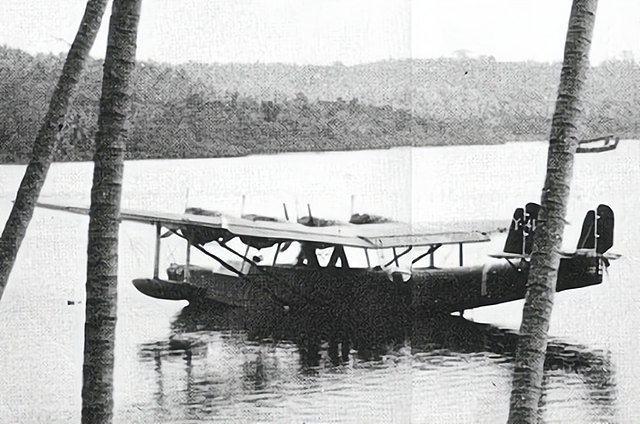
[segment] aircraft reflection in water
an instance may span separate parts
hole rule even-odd
[[[283,410],[300,415],[322,403],[341,403],[346,414],[356,404],[348,397],[366,394],[361,410],[371,414],[371,390],[390,395],[375,401],[392,402],[409,398],[408,411],[421,402],[443,400],[443,394],[431,391],[434,375],[463,363],[486,369],[507,388],[512,378],[500,375],[503,368],[510,368],[517,338],[513,333],[451,317],[450,313],[524,298],[539,206],[531,203],[515,211],[502,253],[492,256],[501,262],[466,267],[463,263],[463,245],[488,241],[491,235],[476,228],[458,229],[455,222],[445,231],[408,224],[364,219],[356,213],[348,223],[323,222],[311,215],[295,222],[246,215],[239,218],[192,208],[183,213],[121,211],[121,219],[157,226],[153,278],[135,278],[132,283],[141,292],[157,299],[188,300],[190,304],[174,324],[176,332],[167,342],[142,347],[142,361],[153,361],[158,383],[156,421],[166,422],[213,417],[233,422],[277,421]],[[587,393],[579,406],[590,422],[615,418],[615,386],[608,354],[552,340],[546,362],[544,402],[557,414],[553,396],[563,392],[556,382]],[[609,206],[602,204],[587,213],[575,251],[562,253],[556,291],[600,285],[605,267],[619,256],[609,253],[614,240],[614,214]],[[186,264],[168,267],[166,279],[160,278],[159,260],[163,238],[176,235],[186,240]],[[459,247],[459,264],[438,269],[433,254],[444,245]],[[219,264],[214,268],[197,267],[189,262],[192,247]],[[279,263],[277,258],[296,242],[300,252],[295,263]],[[455,387],[474,397],[483,394],[469,386],[469,368],[458,372],[465,387]],[[39,203],[41,207],[86,215],[89,209]],[[342,372],[355,373],[366,389],[351,386],[353,379],[343,378]],[[390,251],[393,256],[374,264],[375,253]],[[257,256],[270,249],[274,256],[266,262]],[[225,252],[240,259],[235,265],[221,255]],[[356,250],[363,260],[358,264],[348,255]],[[331,253],[325,264],[319,256],[324,249]],[[313,421],[306,416],[295,416],[295,422]],[[357,413],[343,421],[359,421]],[[569,422],[585,422],[571,414]],[[244,254],[231,247],[237,241]],[[421,395],[413,403],[412,394],[416,391]],[[498,410],[493,421],[502,419]]]
[[[462,363],[466,369],[459,377],[467,382],[471,375],[475,380],[474,367],[495,369],[498,376],[504,368],[510,371],[517,341],[516,333],[489,325],[470,322],[461,317],[438,315],[412,318],[405,322],[391,319],[380,319],[384,326],[372,325],[358,332],[360,336],[351,343],[338,343],[344,336],[340,329],[342,323],[319,311],[310,320],[308,313],[283,316],[259,313],[252,317],[239,317],[250,312],[217,305],[186,307],[173,323],[173,333],[169,340],[141,346],[140,362],[154,364],[157,384],[156,399],[156,419],[163,422],[184,419],[222,418],[235,416],[239,403],[250,409],[258,405],[261,413],[299,407],[290,399],[313,398],[312,404],[334,389],[342,396],[354,390],[345,374],[361,372],[360,379],[375,378],[376,373],[388,370],[381,388],[397,395],[397,391],[431,390],[418,387],[419,381],[412,378],[422,372],[433,373],[450,372]],[[549,343],[543,385],[542,409],[553,412],[553,399],[558,396],[557,390],[586,393],[578,407],[594,422],[616,422],[616,390],[614,370],[608,352],[597,350],[552,339]],[[511,381],[502,379],[499,384],[508,386]],[[393,378],[402,378],[408,379],[394,383]],[[356,418],[345,417],[346,422]]]

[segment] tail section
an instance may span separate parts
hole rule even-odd
[[[536,228],[538,217],[540,210],[540,205],[533,203],[528,203],[525,208],[525,224],[523,228],[524,244],[524,255],[530,255],[532,251],[533,243],[533,236]]]
[[[525,256],[531,254],[533,243],[533,238],[540,208],[539,204],[533,203],[528,203],[525,208],[516,208],[503,251],[506,253]]]
[[[608,205],[600,204],[595,211],[588,211],[584,219],[580,237],[577,246],[577,250],[594,250],[598,254],[603,254],[609,250],[613,245],[614,227],[614,213]]]
[[[523,208],[517,208],[514,213],[507,238],[503,249],[504,253],[520,254],[522,253],[523,239],[523,232],[524,210]]]
[[[613,246],[614,230],[614,213],[609,206],[602,204],[595,209],[588,211],[585,217],[577,247],[578,251],[592,250],[601,256]],[[532,253],[533,238],[540,209],[540,205],[533,203],[528,203],[525,208],[519,208],[515,210],[503,252],[510,255],[528,256]]]

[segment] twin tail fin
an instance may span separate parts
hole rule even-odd
[[[588,211],[583,222],[581,234],[577,246],[577,251],[593,251],[599,255],[603,255],[613,246],[614,230],[614,213],[608,205],[601,204],[594,210]],[[514,213],[503,251],[506,255],[527,257],[532,253],[533,239],[540,210],[540,205],[533,203],[528,203],[525,208],[517,208]]]

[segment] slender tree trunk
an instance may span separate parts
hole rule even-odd
[[[588,60],[598,0],[574,0],[570,17],[556,108],[553,116],[548,155],[546,180],[541,199],[541,210],[535,233],[527,291],[515,361],[509,419],[510,424],[531,424],[539,422],[539,404],[544,363],[547,345],[547,337],[560,260],[559,251],[561,247],[573,168],[574,157],[578,143],[578,128],[582,114],[580,102],[589,64]]]
[[[52,160],[53,153],[65,121],[73,93],[77,85],[90,50],[93,45],[106,8],[107,0],[89,0],[77,34],[68,54],[60,77],[51,99],[48,111],[34,144],[32,156],[18,191],[15,202],[0,239],[0,299],[1,299],[20,247],[25,235]]]
[[[111,423],[113,415],[113,382],[114,354],[117,302],[118,241],[120,204],[124,163],[124,152],[127,138],[131,99],[131,76],[135,66],[136,42],[141,0],[114,0],[109,28],[108,43],[105,60],[94,164],[93,184],[91,194],[86,292],[87,293],[82,396],[82,424]]]

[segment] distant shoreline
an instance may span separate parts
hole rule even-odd
[[[164,160],[205,159],[227,159],[248,157],[269,156],[273,156],[285,154],[312,153],[342,153],[364,151],[381,151],[406,148],[429,148],[462,146],[492,146],[503,145],[508,143],[525,142],[539,142],[540,140],[518,140],[496,143],[461,143],[457,144],[449,143],[421,145],[396,145],[384,147],[377,147],[373,148],[366,146],[360,148],[321,150],[290,150],[268,151],[247,152],[240,154],[214,155],[198,156],[154,156],[136,157],[126,154],[125,161]],[[83,160],[54,160],[53,163],[62,163],[91,162],[92,158]],[[26,165],[30,162],[26,161],[4,162],[0,162],[4,165]]]
[[[491,146],[499,146],[514,143],[546,143],[546,140],[540,138],[536,139],[514,140],[499,143],[451,144],[427,145],[420,146],[402,145],[383,148],[372,148],[332,150],[311,150],[287,151],[247,153],[242,155],[210,156],[176,157],[147,157],[143,158],[127,157],[125,161],[145,161],[168,160],[211,159],[227,159],[268,156],[299,154],[309,153],[307,154],[336,153],[341,153],[373,151],[377,152],[397,149],[414,148],[462,147]],[[92,162],[91,158],[86,160],[57,160],[52,163],[69,163]],[[6,162],[2,165],[11,166],[25,166],[29,162]]]
[[[515,143],[546,143],[549,141],[542,137],[529,137],[525,138],[517,139],[495,143],[460,143],[417,145],[399,145],[384,147],[371,148],[366,146],[359,149],[308,150],[297,150],[267,151],[249,152],[235,155],[231,154],[227,155],[187,156],[183,157],[175,156],[159,156],[133,157],[130,155],[126,155],[125,160],[130,161],[175,160],[198,159],[226,159],[267,156],[273,156],[287,154],[312,153],[343,153],[363,151],[381,151],[408,148],[425,148],[454,147],[497,146]],[[83,160],[54,160],[53,163],[67,163],[92,162],[91,157]],[[23,161],[19,162],[0,162],[3,165],[10,166],[8,165],[22,166],[27,165],[29,161]],[[625,136],[624,134],[618,138],[621,140],[635,140],[640,138],[636,136]]]
[[[189,64],[175,65],[140,61],[135,69],[130,133],[127,142],[127,159],[220,158],[291,152],[350,151],[412,146],[486,145],[546,139],[550,129],[561,65],[535,62],[498,62],[491,57],[469,58],[422,60],[391,60],[352,66],[305,66],[278,64]],[[63,55],[31,55],[23,51],[0,46],[0,67],[7,77],[0,79],[0,91],[9,94],[0,98],[0,163],[26,164],[64,61]],[[618,60],[603,63],[590,69],[583,103],[585,139],[613,133],[623,138],[637,139],[640,135],[640,101],[637,90],[629,90],[640,78],[640,65],[632,61]],[[61,140],[54,153],[55,162],[91,161],[97,120],[102,74],[102,60],[89,59],[63,129]]]

